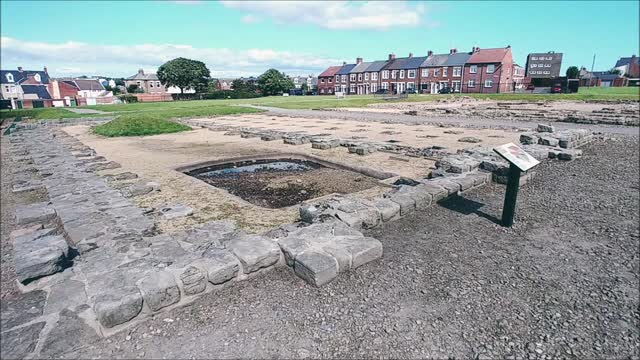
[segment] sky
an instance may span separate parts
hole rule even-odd
[[[483,48],[512,46],[515,62],[525,65],[527,53],[552,51],[563,52],[563,72],[570,65],[590,67],[595,53],[595,70],[609,70],[618,58],[639,54],[639,1],[530,1],[485,1],[424,2],[416,1],[361,2],[343,1],[124,1],[29,1],[1,0],[0,5],[0,64],[3,70],[20,67],[37,71],[46,66],[52,76],[99,75],[117,77],[131,76],[141,68],[150,73],[165,62],[179,56],[204,61],[214,77],[232,77],[258,75],[272,67],[292,75],[318,74],[328,66],[354,62],[358,56],[367,61],[387,59],[388,54],[424,56],[429,49],[436,53],[448,53],[451,48],[469,52],[474,45]]]

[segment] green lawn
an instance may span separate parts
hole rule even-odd
[[[27,117],[38,120],[45,119],[51,119],[74,118],[86,117],[105,116],[100,114],[79,114],[66,110],[62,108],[42,108],[40,109],[29,109],[7,110],[0,110],[0,118],[3,119],[10,118],[14,118],[19,116],[23,117]]]
[[[109,137],[130,136],[138,136],[153,135],[169,133],[173,133],[190,130],[190,127],[168,120],[160,113],[144,113],[140,114],[130,114],[122,115],[115,119],[107,123],[95,127],[94,132],[100,135]]]

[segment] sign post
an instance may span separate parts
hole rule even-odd
[[[506,227],[512,227],[514,219],[521,172],[526,171],[539,164],[539,161],[534,158],[518,146],[512,143],[508,143],[494,148],[494,151],[510,163],[509,171],[502,216],[502,225]]]

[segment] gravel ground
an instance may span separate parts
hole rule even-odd
[[[444,117],[432,116],[418,116],[399,114],[389,114],[366,110],[358,111],[319,110],[288,109],[260,106],[250,106],[261,109],[267,110],[272,114],[284,115],[294,117],[307,117],[339,119],[361,121],[381,121],[391,123],[414,124],[427,124],[441,126],[451,126],[467,128],[492,129],[516,129],[535,128],[538,123],[545,122],[539,120],[533,121],[513,120],[505,118],[495,118],[491,119],[483,118],[474,118],[467,116],[454,117],[450,116]],[[558,129],[566,129],[585,128],[597,132],[636,136],[640,135],[640,128],[636,127],[624,126],[616,125],[584,124],[557,122],[551,123]]]
[[[8,152],[10,145],[5,137],[0,138],[0,152],[1,156],[0,177],[1,194],[0,199],[0,248],[1,252],[0,265],[0,299],[10,298],[18,294],[18,290],[15,281],[16,277],[14,268],[13,255],[13,246],[8,236],[15,226],[15,219],[14,215],[15,203],[13,196],[11,196],[11,169],[12,165],[11,158]]]
[[[489,186],[388,225],[369,234],[383,241],[385,252],[383,259],[343,275],[319,290],[308,286],[286,269],[275,270],[256,280],[243,282],[203,297],[186,307],[175,309],[111,337],[67,352],[66,357],[147,358],[299,358],[310,357],[365,358],[369,357],[515,359],[563,357],[570,359],[614,358],[637,358],[640,345],[639,272],[639,157],[637,137],[595,143],[585,148],[584,158],[571,162],[551,162],[540,165],[536,177],[520,191],[517,225],[506,230],[496,224],[505,191],[503,186]]]

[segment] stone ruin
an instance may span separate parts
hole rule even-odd
[[[15,132],[9,137],[12,157],[15,162],[13,192],[19,196],[27,195],[38,201],[16,207],[16,221],[20,228],[11,234],[14,247],[16,270],[23,291],[43,295],[42,303],[53,306],[45,311],[58,313],[58,322],[72,319],[88,329],[95,329],[100,336],[107,336],[142,318],[188,303],[200,296],[257,276],[275,267],[290,266],[294,274],[313,286],[323,286],[341,273],[355,269],[381,257],[384,250],[379,240],[363,235],[362,231],[427,208],[446,198],[495,181],[504,182],[508,165],[488,148],[480,146],[467,149],[454,154],[440,153],[432,178],[394,182],[383,197],[370,201],[339,195],[307,202],[300,206],[301,222],[285,225],[263,234],[248,234],[226,221],[212,221],[189,230],[170,234],[158,233],[153,216],[175,217],[192,215],[192,209],[179,204],[152,211],[135,206],[129,199],[161,190],[158,183],[138,178],[136,173],[124,172],[100,176],[95,172],[106,169],[116,169],[121,166],[98,155],[95,151],[64,132],[32,127],[30,131]],[[523,148],[539,159],[573,160],[582,154],[578,148],[595,138],[589,131],[577,130],[555,132],[553,127],[542,125],[535,132],[522,134]],[[380,150],[374,144],[322,137],[323,141],[309,137],[309,144],[329,142],[333,146],[346,146],[355,153]],[[9,327],[5,334],[21,334],[24,328],[16,322],[15,328]],[[286,141],[302,134],[281,134],[280,140]],[[390,144],[397,152],[407,150]],[[45,309],[43,304],[39,316],[44,316]]]

